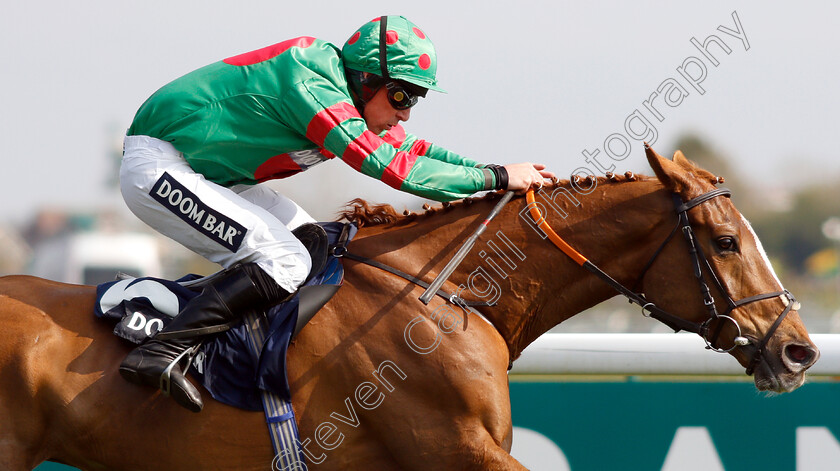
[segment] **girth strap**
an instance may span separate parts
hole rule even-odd
[[[337,257],[343,257],[369,265],[380,269],[405,279],[425,289],[429,288],[430,284],[421,279],[390,266],[370,258],[354,254],[345,250],[341,251],[334,251],[333,255]],[[434,294],[454,304],[471,307],[480,306],[494,306],[497,304],[479,301],[468,301],[454,294],[448,293],[439,288]]]

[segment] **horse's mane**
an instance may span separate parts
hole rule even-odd
[[[466,206],[478,201],[486,201],[498,199],[502,196],[503,192],[489,192],[482,196],[466,198],[449,203],[445,202],[438,206],[423,205],[424,213],[413,212],[406,209],[401,215],[391,204],[372,204],[361,198],[356,198],[348,202],[345,209],[338,214],[338,220],[342,219],[355,224],[359,227],[365,227],[388,224],[399,225],[415,221],[420,217],[428,217],[442,212],[446,212],[461,206]],[[609,173],[601,177],[576,177],[576,183],[580,183],[587,187],[592,184],[591,178],[595,178],[597,184],[642,181],[648,181],[656,178],[627,172],[622,175]],[[544,187],[544,191],[559,187],[570,188],[571,180],[553,180],[551,184]]]

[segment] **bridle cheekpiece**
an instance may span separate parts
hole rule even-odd
[[[643,269],[635,286],[639,285],[647,272],[662,251],[678,231],[682,233],[688,244],[692,262],[693,273],[699,284],[703,302],[709,313],[709,318],[702,322],[692,322],[668,312],[658,307],[641,293],[627,287],[614,279],[574,249],[559,236],[555,232],[540,213],[533,190],[526,192],[526,198],[533,221],[548,237],[552,243],[581,266],[597,276],[626,297],[629,301],[642,307],[643,316],[655,318],[676,331],[682,330],[699,334],[704,339],[707,349],[721,353],[728,353],[738,347],[744,347],[753,343],[758,343],[746,371],[746,375],[752,375],[765,352],[766,345],[789,312],[794,309],[799,309],[797,301],[789,291],[784,290],[750,296],[737,301],[733,300],[716,274],[697,240],[688,215],[690,209],[720,196],[730,197],[731,191],[725,188],[719,188],[705,193],[686,202],[674,195],[675,208],[678,218],[676,225],[667,237],[659,246]],[[734,310],[744,305],[776,297],[781,297],[785,307],[760,341],[747,339],[742,333],[741,327],[735,318],[730,315]],[[715,346],[725,322],[731,322],[736,330],[731,347],[726,349]],[[704,270],[708,274],[718,291],[724,295],[727,303],[726,311],[719,313],[714,299],[704,276]]]

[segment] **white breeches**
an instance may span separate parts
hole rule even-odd
[[[170,143],[148,136],[126,136],[124,143],[124,155],[120,171],[120,182],[122,194],[129,209],[139,218],[154,229],[178,242],[198,254],[226,268],[238,263],[255,262],[271,276],[285,290],[292,292],[306,279],[311,266],[311,260],[305,248],[292,234],[291,230],[307,222],[314,222],[311,216],[291,200],[262,185],[239,185],[227,188],[209,181],[191,168],[182,156]]]

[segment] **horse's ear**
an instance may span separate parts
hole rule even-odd
[[[673,162],[676,163],[685,168],[692,168],[696,166],[685,157],[681,150],[676,150],[673,157]]]
[[[684,171],[677,163],[663,157],[657,153],[645,142],[645,152],[649,163],[661,183],[669,190],[676,193],[680,193],[685,188],[681,183],[681,177]]]
[[[673,162],[676,163],[698,179],[707,181],[712,184],[723,183],[723,179],[700,167],[696,164],[685,157],[683,153],[679,150],[674,152]]]
[[[714,184],[718,178],[707,171],[697,166],[686,158],[681,151],[676,151],[673,160],[666,159],[658,154],[649,146],[645,144],[645,150],[648,161],[661,183],[669,190],[680,195],[684,198],[693,198],[703,191],[703,180]]]

